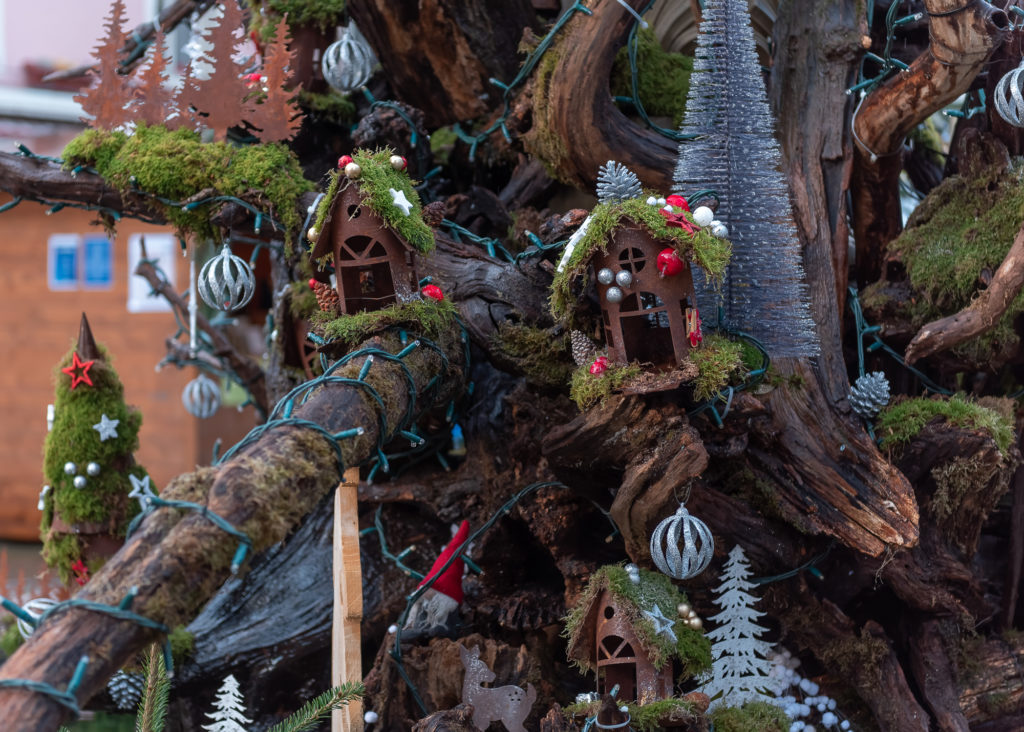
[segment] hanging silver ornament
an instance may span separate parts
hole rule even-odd
[[[88,475],[94,477],[99,475],[101,469],[99,464],[96,462],[88,462],[86,471]]]
[[[598,282],[605,285],[611,285],[615,278],[613,271],[609,268],[603,268],[597,272],[597,276]]]
[[[29,600],[22,608],[26,613],[34,618],[39,618],[48,610],[57,604],[57,601],[46,597],[42,597]],[[18,630],[23,639],[27,639],[32,633],[35,628],[25,620],[19,619],[17,623]]]
[[[338,39],[325,50],[321,64],[321,68],[324,78],[331,87],[343,93],[349,93],[364,85],[369,80],[377,60],[371,47],[353,22],[343,28]]]
[[[202,267],[198,279],[198,290],[205,303],[218,310],[229,311],[242,307],[250,301],[254,293],[255,287],[253,272],[244,259],[232,254],[229,246],[225,244],[220,254],[212,258]]]
[[[860,377],[851,388],[849,399],[850,405],[856,413],[865,418],[873,418],[890,400],[890,386],[883,372],[874,372]]]
[[[624,270],[622,270],[615,274],[615,282],[622,288],[630,288],[633,284],[633,276],[631,272]]]
[[[623,300],[624,296],[623,290],[616,286],[611,286],[606,292],[606,298],[609,303],[618,303]]]
[[[650,543],[650,553],[655,564],[659,570],[670,577],[679,580],[691,578],[702,572],[709,564],[714,552],[714,539],[706,524],[699,519],[689,514],[682,502],[674,515],[661,521],[653,532]]]
[[[216,412],[220,405],[220,388],[216,381],[203,374],[201,374],[186,385],[182,393],[182,402],[186,410],[192,415],[201,419],[209,418]]]
[[[70,475],[74,475],[77,471],[77,467],[75,463],[70,461],[66,462],[63,468],[65,474]]]
[[[997,112],[1007,123],[1017,127],[1024,127],[1024,95],[1022,91],[1024,60],[1021,65],[1005,74],[996,85],[994,92],[994,101]]]
[[[74,477],[73,482],[74,487],[78,489],[84,489],[87,483],[87,480],[85,476],[78,475]]]
[[[716,220],[711,222],[711,232],[714,237],[719,238],[727,238],[729,231],[726,225],[721,222]]]

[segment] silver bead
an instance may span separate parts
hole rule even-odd
[[[220,389],[218,384],[206,375],[201,374],[186,385],[182,393],[182,401],[186,411],[198,418],[203,419],[210,417],[216,412],[220,405]]]
[[[99,475],[101,469],[99,464],[96,462],[89,462],[86,470],[89,476],[95,476]]]
[[[711,234],[717,238],[726,238],[729,233],[727,226],[719,221],[711,221]]]
[[[322,59],[321,68],[324,78],[331,87],[343,93],[349,93],[364,85],[369,79],[377,60],[372,49],[354,23],[350,24],[342,29],[341,37],[326,49]]]
[[[618,286],[611,286],[606,292],[606,298],[609,303],[618,303],[622,301],[624,297],[623,291]]]
[[[70,461],[66,462],[63,469],[64,469],[65,474],[70,475],[74,475],[77,471],[77,467],[75,463]]]
[[[634,279],[632,273],[625,270],[620,270],[615,276],[616,283],[622,288],[628,288],[632,287]]]
[[[693,610],[690,605],[686,603],[680,603],[677,607],[677,613],[680,618],[688,618]]]
[[[675,514],[661,521],[652,534],[650,545],[650,552],[653,560],[658,569],[670,577],[680,580],[691,578],[702,572],[710,563],[714,550],[714,539],[708,527],[699,519],[690,515],[682,503]],[[680,534],[682,534],[682,541],[680,547]]]
[[[78,489],[82,489],[86,487],[87,481],[86,476],[79,475],[74,477],[73,482],[74,487]]]
[[[598,282],[604,285],[611,285],[615,278],[613,271],[609,268],[602,268],[597,274]]]
[[[244,307],[251,299],[255,290],[254,274],[246,261],[232,253],[229,246],[225,243],[220,254],[212,258],[202,267],[198,279],[198,290],[206,305],[219,310],[229,311]]]
[[[698,630],[702,629],[702,620],[698,617],[691,617],[686,621],[688,626],[693,629]]]
[[[708,206],[699,206],[693,210],[692,215],[695,223],[702,227],[711,224],[714,219],[714,213]]]

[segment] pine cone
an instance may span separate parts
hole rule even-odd
[[[578,330],[572,330],[570,336],[572,356],[577,366],[583,366],[591,363],[596,348],[592,341],[583,333]]]
[[[617,202],[640,197],[643,193],[640,182],[635,174],[623,165],[614,161],[608,161],[599,171],[597,185],[597,196],[601,203]]]
[[[881,408],[888,404],[890,397],[890,386],[883,372],[874,372],[858,378],[851,390],[849,400],[851,406],[856,413],[866,418],[874,417]]]
[[[327,283],[316,282],[313,288],[320,309],[325,312],[331,314],[338,314],[340,311],[340,300],[337,291]]]
[[[122,710],[129,710],[137,707],[141,698],[144,686],[144,674],[119,670],[109,681],[107,687],[109,693],[118,708]]]
[[[442,220],[445,216],[446,210],[446,203],[443,201],[435,201],[424,206],[421,213],[423,221],[431,228],[436,228],[440,225]]]

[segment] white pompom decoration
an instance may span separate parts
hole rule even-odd
[[[698,206],[692,213],[693,218],[695,223],[702,227],[707,226],[714,220],[714,213],[708,206]]]
[[[369,79],[377,60],[371,47],[353,22],[342,29],[340,37],[325,50],[321,64],[321,68],[324,78],[332,88],[343,93],[349,93],[364,85]]]
[[[202,419],[210,418],[220,406],[220,388],[216,381],[203,374],[201,374],[186,385],[182,393],[182,403],[186,410],[195,417]]]
[[[379,715],[375,712],[371,710],[364,713],[364,722],[368,724],[376,723],[379,719]]]
[[[253,296],[255,289],[254,274],[246,261],[232,253],[229,246],[225,243],[220,254],[210,259],[201,269],[198,279],[198,291],[205,303],[209,306],[222,311],[229,311],[237,309],[247,304]]]
[[[652,534],[650,545],[650,552],[653,560],[660,571],[672,578],[682,580],[693,577],[704,571],[710,562],[714,551],[714,538],[704,522],[688,513],[684,504],[681,504],[674,515],[660,522]]]

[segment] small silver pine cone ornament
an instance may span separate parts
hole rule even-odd
[[[136,709],[142,696],[145,680],[144,674],[139,673],[118,670],[108,682],[107,689],[118,709],[125,710]]]
[[[851,388],[849,399],[851,406],[856,413],[866,418],[874,417],[890,401],[890,386],[883,372],[874,372],[860,377]]]
[[[623,165],[614,161],[609,161],[599,169],[596,191],[600,203],[612,203],[637,198],[642,195],[642,188],[639,180],[635,174]]]
[[[597,349],[592,341],[582,332],[578,330],[573,330],[570,335],[571,349],[574,362],[581,367],[590,364],[593,360],[593,355]]]

